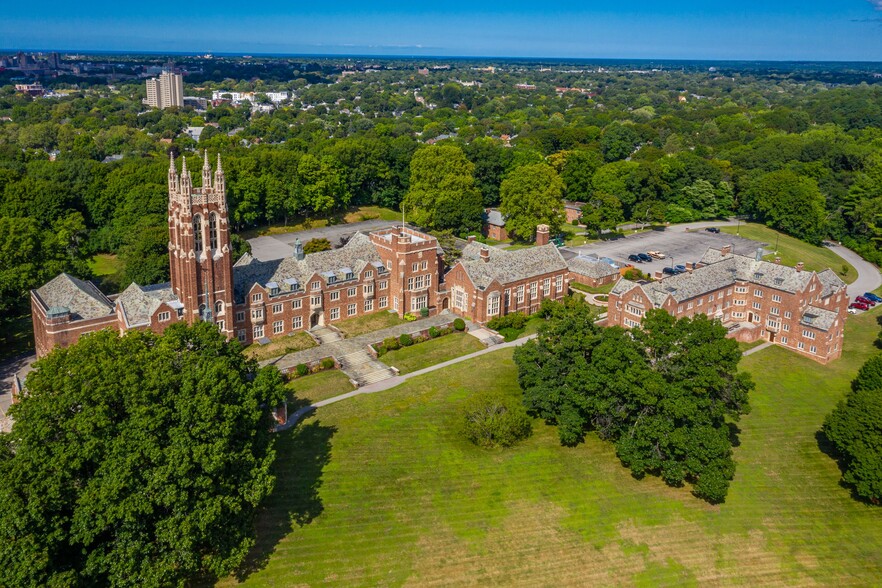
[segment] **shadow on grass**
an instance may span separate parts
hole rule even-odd
[[[264,568],[279,542],[291,531],[294,525],[302,527],[311,523],[324,509],[319,493],[322,483],[323,470],[330,460],[331,440],[336,431],[336,427],[322,425],[320,421],[315,420],[298,426],[279,434],[276,446],[277,458],[273,468],[276,479],[275,490],[258,514],[256,524],[256,542],[243,563],[235,573],[237,580],[243,581],[255,572]]]
[[[840,472],[844,475],[848,466],[847,459],[826,436],[823,430],[818,430],[815,435],[816,440],[819,450],[824,454],[836,462]],[[840,478],[839,483],[840,487],[850,492],[851,497],[856,501],[871,506],[880,506],[880,502],[871,500],[858,494],[855,488]]]
[[[732,447],[739,447],[741,444],[739,435],[743,431],[734,423],[730,422],[727,423],[728,431],[728,437]]]

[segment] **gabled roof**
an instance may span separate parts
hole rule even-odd
[[[74,319],[93,319],[103,317],[113,313],[114,309],[113,303],[91,282],[78,279],[66,273],[62,273],[35,291],[37,295],[47,309],[67,309]]]
[[[116,302],[120,307],[128,326],[135,326],[149,324],[152,316],[162,303],[171,303],[178,300],[169,283],[141,287],[133,282],[126,290],[117,297]]]
[[[504,227],[506,222],[504,217],[501,212],[497,209],[488,209],[485,214],[485,220],[486,224],[495,226]]]
[[[567,262],[569,269],[573,272],[593,278],[603,278],[612,275],[619,274],[618,270],[614,268],[606,262],[598,259],[580,256],[571,259]]]
[[[263,286],[271,282],[289,285],[293,283],[303,286],[316,274],[323,276],[326,280],[333,276],[338,281],[343,281],[350,272],[358,276],[366,265],[370,264],[379,270],[385,267],[375,247],[368,236],[358,231],[342,248],[305,255],[302,261],[293,257],[263,262],[255,259],[249,255],[239,259],[233,267],[234,292],[236,301],[242,302],[255,283]]]
[[[813,306],[808,306],[802,316],[800,322],[802,325],[825,331],[829,331],[833,326],[838,316],[836,312]]]
[[[462,251],[462,255],[458,263],[463,267],[476,287],[484,290],[495,280],[503,285],[543,275],[550,272],[567,270],[567,264],[557,248],[553,244],[512,251],[490,247],[477,243],[469,243]],[[489,260],[484,261],[481,257],[481,249],[488,249]]]

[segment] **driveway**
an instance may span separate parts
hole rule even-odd
[[[316,238],[324,238],[329,240],[333,246],[339,245],[340,239],[351,237],[356,231],[369,232],[396,226],[400,224],[393,221],[386,221],[377,219],[353,223],[349,223],[276,235],[259,237],[248,240],[252,248],[252,256],[261,261],[267,261],[289,257],[293,254],[293,244],[298,237],[303,243]]]

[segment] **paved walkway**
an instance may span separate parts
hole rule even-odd
[[[760,345],[750,349],[741,354],[745,357],[753,354],[763,350],[774,345],[775,344],[771,342],[767,341]]]

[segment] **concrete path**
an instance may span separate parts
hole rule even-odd
[[[774,345],[774,343],[768,341],[758,346],[753,348],[752,348],[742,353],[744,357],[751,355]]]
[[[849,296],[852,300],[866,292],[872,292],[882,286],[882,275],[876,266],[860,257],[857,253],[840,245],[830,244],[826,246],[836,254],[854,267],[858,273],[858,277],[852,284],[848,285],[847,291]]]

